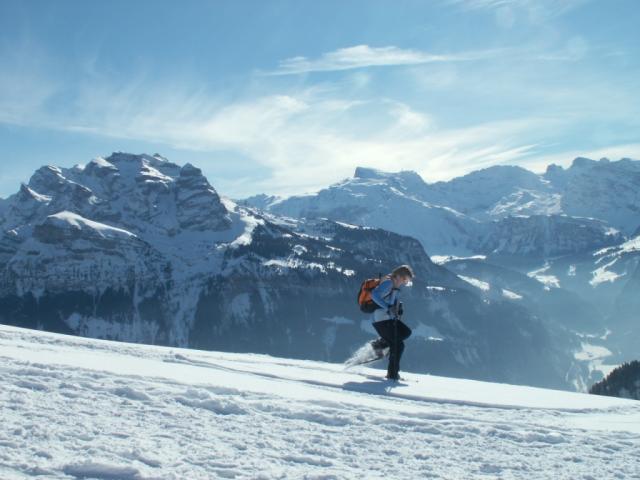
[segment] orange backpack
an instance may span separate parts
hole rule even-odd
[[[365,313],[371,313],[377,309],[381,307],[374,302],[371,297],[372,291],[385,279],[389,278],[389,276],[384,277],[380,276],[377,278],[373,278],[367,279],[363,281],[358,292],[357,300],[361,311]]]

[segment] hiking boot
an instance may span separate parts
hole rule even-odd
[[[382,358],[387,355],[388,355],[389,349],[388,343],[382,338],[378,338],[378,339],[371,341],[370,344],[377,358]]]

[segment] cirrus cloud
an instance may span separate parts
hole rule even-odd
[[[413,65],[441,62],[455,62],[481,59],[492,55],[495,51],[473,52],[450,54],[434,54],[412,49],[402,49],[395,46],[377,47],[372,47],[368,45],[358,45],[350,47],[342,48],[322,54],[318,59],[311,59],[301,56],[286,59],[281,61],[277,70],[265,74],[270,75],[288,75],[315,72],[339,71],[370,67]]]

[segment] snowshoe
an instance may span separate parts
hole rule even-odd
[[[389,347],[381,348],[377,344],[375,349],[374,346],[374,342],[368,342],[357,350],[345,363],[345,368],[349,368],[355,366],[362,365],[374,362],[388,356],[389,352]]]

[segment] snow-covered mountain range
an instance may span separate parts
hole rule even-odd
[[[250,209],[221,198],[196,166],[180,166],[158,156],[117,153],[73,168],[44,167],[36,171],[29,183],[2,203],[0,221],[0,322],[92,337],[197,348],[270,353],[292,357],[342,361],[363,342],[375,335],[368,319],[358,311],[354,296],[363,278],[387,272],[399,264],[410,263],[419,274],[406,295],[406,320],[414,330],[402,364],[409,370],[489,380],[568,388],[579,383],[586,373],[570,352],[580,344],[563,326],[557,327],[527,308],[507,288],[499,298],[488,299],[481,289],[441,265],[433,263],[418,240],[393,232],[318,218],[292,219]],[[442,207],[429,207],[416,199],[414,208],[425,208],[436,217],[450,215],[476,225],[480,221]],[[421,185],[416,174],[401,177],[405,190]],[[376,172],[372,183],[387,191]]]
[[[620,242],[622,235],[632,235],[640,226],[640,162],[624,159],[614,162],[604,159],[598,161],[578,157],[567,170],[552,164],[542,176],[520,167],[498,166],[474,172],[447,182],[426,183],[414,172],[389,173],[358,167],[353,177],[309,195],[278,198],[261,195],[247,199],[244,203],[278,214],[301,218],[322,217],[385,229],[418,238],[430,255],[464,255],[504,247],[500,239],[520,239],[508,247],[508,252],[529,256],[533,253],[553,255],[559,253],[577,253],[589,248],[603,247]],[[522,230],[533,232],[528,238],[522,238]]]
[[[384,382],[378,370],[367,368],[345,371],[342,365],[257,355],[198,351],[95,340],[0,326],[0,399],[3,427],[0,431],[0,475],[3,479],[32,478],[98,479],[109,480],[234,478],[239,479],[323,478],[458,479],[484,478],[540,479],[637,478],[640,467],[640,401],[409,373],[401,383]]]

